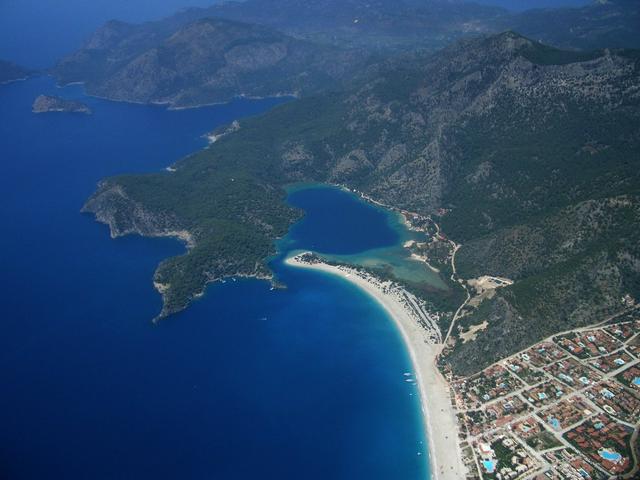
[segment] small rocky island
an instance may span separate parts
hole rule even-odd
[[[56,96],[41,95],[36,98],[31,109],[34,113],[61,112],[80,113],[87,114],[91,114],[92,110],[88,106],[81,102],[77,101],[64,99]]]

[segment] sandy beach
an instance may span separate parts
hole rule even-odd
[[[440,331],[435,331],[435,323],[431,326],[427,323],[427,328],[417,323],[429,316],[422,312],[418,313],[408,300],[410,296],[400,289],[392,286],[390,282],[381,282],[374,278],[347,267],[330,265],[323,263],[309,263],[301,260],[298,256],[287,258],[284,262],[291,266],[322,271],[339,276],[356,285],[376,300],[388,313],[400,331],[410,354],[419,388],[425,428],[429,446],[431,477],[436,480],[457,480],[466,478],[466,470],[461,459],[461,453],[457,437],[458,431],[455,412],[451,404],[448,384],[435,367],[435,359],[442,347]]]

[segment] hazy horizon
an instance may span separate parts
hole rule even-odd
[[[156,19],[170,15],[180,9],[190,7],[204,7],[214,4],[216,0],[95,0],[91,2],[80,0],[3,0],[0,4],[0,59],[9,60],[33,68],[46,68],[52,66],[56,60],[80,47],[83,41],[97,28],[109,19],[116,19],[132,22],[138,22]],[[475,3],[499,6],[516,10],[537,7],[541,8],[567,6],[575,6],[592,2],[589,0],[475,0]]]

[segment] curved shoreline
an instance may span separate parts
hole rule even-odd
[[[415,312],[398,298],[399,288],[391,288],[391,282],[380,282],[366,274],[345,266],[334,266],[320,262],[310,263],[302,261],[296,255],[283,260],[286,265],[296,268],[306,268],[336,275],[350,282],[372,297],[384,308],[399,330],[409,353],[419,388],[426,440],[429,446],[430,475],[433,480],[457,480],[465,478],[466,474],[458,441],[458,432],[456,415],[451,402],[448,384],[436,367],[435,360],[443,345],[434,341],[435,336],[418,324]]]

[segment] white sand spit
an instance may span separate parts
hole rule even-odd
[[[433,319],[416,305],[415,298],[402,289],[388,282],[382,282],[366,273],[344,266],[334,266],[319,262],[306,262],[298,255],[284,261],[291,266],[317,270],[337,275],[356,285],[376,300],[388,313],[401,333],[410,355],[419,387],[426,433],[429,445],[431,476],[434,480],[459,480],[465,478],[466,473],[458,440],[458,432],[456,414],[451,402],[448,383],[441,375],[435,364],[436,357],[443,347],[441,335]]]

